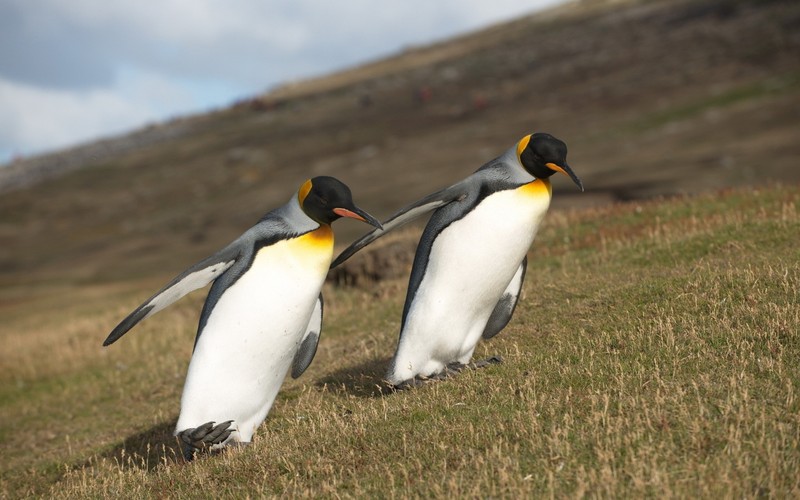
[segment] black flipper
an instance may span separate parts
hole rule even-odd
[[[230,428],[233,421],[229,420],[215,425],[215,422],[208,422],[196,428],[191,428],[181,431],[177,434],[181,447],[184,458],[188,461],[192,460],[196,452],[224,442],[235,429]]]
[[[112,344],[139,322],[151,316],[184,296],[190,292],[205,286],[212,281],[216,279],[231,267],[239,257],[240,251],[237,245],[232,244],[214,255],[205,259],[189,268],[172,280],[163,288],[151,297],[132,312],[116,326],[103,343],[104,347]]]
[[[383,235],[421,216],[447,204],[460,199],[466,196],[466,189],[463,181],[454,185],[427,196],[401,209],[384,222],[382,229],[376,229],[365,235],[353,243],[340,254],[329,267],[334,268],[344,262],[361,249]]]
[[[314,358],[317,348],[322,326],[323,311],[324,307],[322,294],[320,293],[305,333],[298,350],[294,357],[292,365],[291,376],[295,379],[302,375]]]
[[[527,255],[523,260],[495,307],[489,319],[482,335],[483,339],[490,339],[500,332],[507,325],[511,318],[517,304],[524,280],[527,264]]]

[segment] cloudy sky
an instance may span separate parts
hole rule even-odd
[[[118,133],[146,124],[226,105],[288,81],[321,74],[399,51],[408,46],[430,42],[559,3],[564,0],[338,0],[0,0],[0,163]]]

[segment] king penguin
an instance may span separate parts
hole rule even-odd
[[[249,443],[256,429],[264,420],[290,367],[293,379],[299,377],[311,363],[317,349],[323,313],[322,286],[332,259],[334,241],[330,223],[341,217],[350,217],[380,228],[380,222],[353,203],[350,188],[333,177],[320,176],[307,180],[285,205],[269,212],[255,225],[223,249],[187,269],[127,316],[110,334],[102,345],[109,346],[137,324],[194,290],[214,281],[202,310],[181,401],[180,415],[175,430],[185,458],[190,461],[198,449],[221,447],[229,443]]]
[[[444,374],[450,369],[458,370],[469,363],[479,339],[491,339],[507,325],[516,306],[527,266],[527,254],[550,203],[552,192],[550,178],[556,171],[568,175],[583,192],[583,184],[566,162],[567,148],[564,142],[546,133],[536,133],[525,137],[499,157],[488,162],[466,179],[420,200],[398,211],[379,228],[357,240],[337,257],[331,267],[337,266],[380,236],[426,213],[435,210],[423,232],[415,255],[402,317],[400,337],[386,378],[389,383],[398,387],[413,385],[417,380]]]

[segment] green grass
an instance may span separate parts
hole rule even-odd
[[[479,346],[475,357],[501,353],[505,363],[399,393],[383,395],[378,387],[396,340],[405,286],[405,278],[361,288],[327,288],[324,336],[314,363],[301,379],[287,383],[251,447],[182,464],[171,435],[203,294],[196,294],[141,325],[113,347],[99,347],[111,326],[151,290],[152,285],[82,288],[49,299],[47,315],[34,303],[21,303],[1,327],[0,390],[2,474],[1,496],[110,497],[326,496],[349,497],[443,496],[490,497],[598,496],[609,497],[790,497],[800,495],[800,317],[799,188],[775,187],[550,214],[531,251],[523,297],[511,325],[496,338]]]
[[[779,75],[775,75],[771,78],[751,83],[737,85],[720,92],[716,93],[676,106],[671,106],[666,109],[655,111],[637,119],[624,128],[626,133],[637,132],[658,128],[671,123],[695,117],[711,110],[725,108],[742,102],[779,96],[797,91],[800,81],[800,75],[795,71]]]

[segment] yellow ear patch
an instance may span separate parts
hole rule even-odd
[[[520,159],[522,153],[529,143],[531,138],[531,135],[527,135],[518,142],[516,151],[518,159],[521,161],[521,157]]]
[[[305,199],[312,188],[312,182],[309,178],[300,188],[298,192],[298,200],[301,206],[303,205]]]

